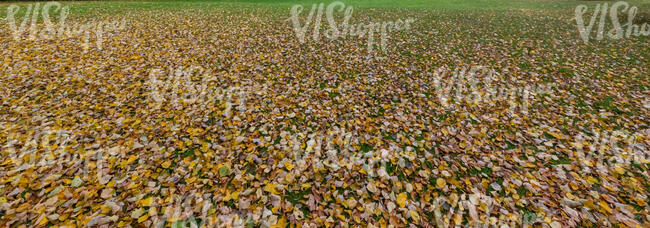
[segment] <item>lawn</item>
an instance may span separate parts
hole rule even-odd
[[[2,2],[0,10],[0,94],[0,223],[12,227],[77,226],[130,227],[235,226],[239,227],[334,226],[475,226],[626,227],[650,227],[649,97],[649,44],[647,35],[597,38],[598,21],[589,34],[581,34],[575,12],[582,3],[589,9],[583,18],[587,25],[597,5],[605,1],[533,0],[468,0],[342,1],[353,9],[347,25],[334,34],[326,17],[327,0],[319,26],[315,20],[306,25],[313,1],[250,1],[167,1],[59,2],[70,9],[64,23],[55,8],[49,9],[51,25],[39,14],[33,26],[25,15],[31,2]],[[628,1],[640,10],[635,24],[641,27],[650,10],[650,1]],[[346,15],[338,10],[334,15],[335,24],[341,25]],[[292,17],[292,8],[299,3],[305,8],[297,17]],[[614,27],[608,20],[604,33]],[[628,14],[620,13],[622,24]]]
[[[573,10],[577,5],[582,4],[592,6],[607,2],[611,4],[614,1],[587,1],[565,0],[448,0],[404,0],[400,1],[382,0],[343,0],[342,2],[349,6],[353,6],[356,8],[399,8],[445,10],[538,10],[542,9],[565,10]],[[75,13],[84,15],[90,13],[118,13],[126,11],[160,10],[199,9],[229,7],[279,8],[289,8],[295,4],[307,5],[323,3],[328,4],[335,1],[297,0],[236,0],[222,1],[214,0],[210,1],[190,0],[184,1],[80,1],[65,1],[66,5],[76,6],[71,10]],[[642,9],[648,9],[650,5],[650,1],[644,0],[625,1]],[[0,3],[0,5],[7,6],[11,4],[29,4],[29,2],[11,1]],[[3,10],[0,14],[3,18],[7,12]]]

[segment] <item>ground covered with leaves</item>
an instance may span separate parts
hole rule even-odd
[[[125,29],[104,33],[101,49],[93,44],[84,52],[81,38],[16,40],[3,28],[0,38],[0,140],[2,160],[0,164],[0,222],[12,227],[62,225],[119,227],[196,224],[231,226],[366,226],[472,226],[484,224],[519,226],[525,224],[555,227],[596,226],[650,227],[648,108],[649,43],[647,37],[585,42],[581,41],[570,10],[481,10],[355,9],[354,24],[415,18],[410,29],[391,34],[386,51],[367,52],[367,39],[352,38],[299,42],[288,20],[289,8],[220,7],[133,11],[118,15],[94,15],[107,21],[126,19]],[[448,73],[481,65],[495,73],[473,79]],[[70,22],[84,23],[86,16],[71,16]],[[474,94],[479,99],[464,99]]]

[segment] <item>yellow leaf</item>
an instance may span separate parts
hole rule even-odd
[[[107,182],[106,188],[112,188],[115,184],[115,180],[111,180],[108,184]]]
[[[231,196],[233,196],[229,193],[228,192],[222,200],[225,202],[227,202],[231,200]]]
[[[597,179],[593,178],[595,177],[589,176],[588,176],[586,180],[587,181],[589,185],[593,185],[594,183],[598,182]]]
[[[409,213],[413,221],[418,222],[420,221],[420,217],[418,213],[414,210],[410,210]]]
[[[564,195],[566,195],[566,197],[573,200],[575,198],[574,194],[573,196],[570,192],[568,192]]]
[[[612,210],[607,203],[607,202],[601,200],[600,203],[601,209],[602,209],[608,213],[610,213],[611,215],[612,211]]]
[[[277,194],[279,194],[276,189],[277,184],[273,183],[271,183],[267,184],[264,188],[264,190],[273,194],[279,195]]]
[[[145,221],[149,218],[149,215],[147,214],[144,215],[138,218],[138,222],[141,223]]]
[[[455,218],[454,216],[454,221],[457,226],[461,224],[462,224],[462,218],[461,214],[456,214]]]
[[[156,207],[151,207],[148,212],[149,216],[154,216],[158,214],[157,211]]]
[[[625,172],[625,170],[619,166],[618,166],[614,168],[617,173],[620,174],[624,174]]]
[[[231,198],[236,201],[236,199],[237,201],[240,193],[238,191],[234,191],[236,192],[231,193],[230,198]]]
[[[167,162],[163,162],[163,168],[169,168],[169,166],[173,163],[170,161],[165,161]]]
[[[49,221],[44,215],[38,224],[38,226],[42,226],[46,225]]]
[[[550,224],[552,221],[553,220],[548,217],[545,217],[544,219],[544,223],[545,222],[548,224]]]
[[[131,163],[137,159],[138,158],[134,155],[131,155],[127,161],[127,164]]]
[[[436,184],[437,188],[441,188],[440,189],[445,187],[446,186],[446,182],[443,178],[439,178],[436,180]]]
[[[140,200],[140,204],[141,206],[150,207],[153,201],[153,197],[148,197],[148,198]]]
[[[402,192],[404,193],[400,193],[397,197],[397,204],[402,208],[404,208],[406,205],[407,197],[406,193]]]
[[[295,166],[294,164],[288,161],[285,161],[284,164],[287,169],[287,170],[291,171]]]
[[[282,218],[278,220],[276,224],[270,226],[270,228],[283,228],[287,226],[286,218],[284,217],[282,217]]]
[[[201,151],[204,152],[208,152],[209,148],[209,144],[208,143],[204,141],[202,144]]]

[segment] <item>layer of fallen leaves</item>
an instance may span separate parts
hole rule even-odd
[[[7,29],[2,29],[0,72],[0,140],[3,160],[0,167],[0,221],[11,226],[77,225],[128,226],[183,223],[190,220],[205,224],[264,226],[295,224],[312,227],[351,224],[437,226],[495,224],[547,224],[551,226],[650,226],[648,143],[648,38],[581,43],[570,11],[438,11],[391,9],[354,11],[354,24],[416,17],[411,29],[392,34],[387,52],[367,53],[366,40],[355,38],[299,42],[287,20],[290,10],[266,8],[208,8],[131,12],[125,30],[105,35],[101,51],[96,46],[83,53],[80,38],[14,41]],[[554,83],[553,92],[533,96],[526,104],[527,113],[522,113],[517,99],[476,104],[452,100],[451,106],[442,104],[433,85],[436,68],[456,69],[481,64],[497,71],[504,85],[516,87]],[[243,103],[235,95],[233,103],[244,104],[245,108],[231,110],[225,98],[199,102],[164,102],[159,106],[151,95],[150,77],[152,69],[184,69],[194,66],[209,69],[209,74],[194,74],[188,79],[199,84],[205,76],[212,79],[206,89],[241,88],[265,88],[250,92]],[[622,132],[633,140],[619,140],[614,149],[601,141],[613,132]]]

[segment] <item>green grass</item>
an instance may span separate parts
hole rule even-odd
[[[587,1],[565,0],[402,0],[398,1],[390,0],[340,0],[346,4],[360,8],[417,8],[440,9],[530,9],[553,8],[567,9],[568,8],[575,8],[576,5],[583,4],[591,5],[606,1]],[[257,4],[289,5],[300,4],[307,5],[317,3],[323,3],[334,2],[329,0],[325,1],[311,0],[245,0],[243,1],[227,1],[240,3]],[[649,1],[635,0],[626,2],[639,6],[644,3],[648,4]]]
[[[319,3],[330,4],[333,0],[238,0],[215,0],[209,1],[188,0],[184,1],[113,1],[109,2],[105,1],[70,1],[60,2],[61,4],[71,6],[71,14],[81,15],[103,13],[111,14],[122,13],[126,11],[155,10],[210,9],[208,8],[233,7],[266,7],[283,9],[287,10],[294,5],[299,4],[306,6]],[[521,10],[532,9],[549,9],[572,10],[579,4],[593,5],[604,2],[612,2],[610,1],[588,1],[566,0],[401,0],[397,1],[391,0],[342,0],[346,6],[351,6],[355,8],[411,8],[457,10],[498,10],[517,9]],[[629,0],[627,2],[640,8],[639,10],[650,9],[650,0]],[[26,1],[0,2],[0,9],[7,7],[12,4],[16,4],[26,7],[26,5],[34,2]],[[6,14],[6,10],[0,10],[0,16],[4,18]],[[40,2],[42,6],[46,2]]]

